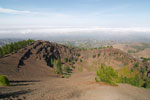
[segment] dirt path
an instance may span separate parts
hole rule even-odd
[[[7,99],[5,100],[12,98],[31,100],[149,100],[150,96],[150,90],[142,89],[144,88],[139,88],[132,86],[124,84],[120,84],[119,86],[115,87],[107,85],[102,84],[98,84],[94,82],[95,73],[90,72],[88,73],[84,72],[86,73],[79,73],[73,74],[70,78],[66,79],[53,77],[46,78],[41,81],[36,80],[32,81],[24,81],[12,82],[10,87],[0,88],[0,99]]]

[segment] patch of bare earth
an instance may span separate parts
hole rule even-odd
[[[149,100],[150,96],[150,90],[142,89],[144,88],[139,88],[125,84],[121,84],[118,86],[110,86],[106,84],[102,83],[96,83],[94,79],[95,75],[95,73],[93,72],[83,72],[85,73],[79,72],[81,73],[74,73],[71,77],[66,79],[66,78],[51,77],[43,78],[43,80],[37,81],[27,81],[15,83],[15,82],[10,84],[12,85],[10,87],[6,87],[0,88],[0,97],[2,100],[5,99],[12,100],[9,98],[15,98],[25,100]]]
[[[11,54],[0,59],[0,74],[6,75],[10,81],[10,87],[0,87],[0,100],[149,100],[150,96],[150,90],[148,90],[124,84],[120,84],[120,85],[115,87],[102,83],[95,83],[96,69],[102,64],[106,64],[111,66],[115,68],[115,69],[120,68],[125,65],[132,66],[137,60],[131,56],[117,49],[110,48],[94,50],[80,51],[79,49],[71,48],[61,45],[44,41],[38,41],[33,44],[24,48],[20,49],[17,53]],[[73,61],[77,58],[77,62],[72,66],[73,72],[72,76],[69,78],[61,78],[56,76],[50,62],[51,58],[57,58],[55,59],[61,58],[64,64],[64,59],[67,57]],[[83,72],[79,72],[78,67],[83,68]],[[80,53],[80,57],[77,56],[78,53]],[[72,63],[68,64],[71,66]]]

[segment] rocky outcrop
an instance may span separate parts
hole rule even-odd
[[[20,67],[25,65],[25,61],[31,58],[32,58],[33,61],[34,58],[40,60],[44,60],[47,64],[48,66],[52,67],[51,60],[52,59],[59,59],[63,61],[66,58],[70,59],[77,58],[76,56],[77,54],[80,50],[81,49],[73,48],[69,48],[66,46],[50,42],[46,41],[37,41],[34,43],[29,47],[28,48],[21,58],[20,59],[18,63],[18,68],[20,68]]]

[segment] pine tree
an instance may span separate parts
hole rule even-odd
[[[0,57],[4,56],[4,52],[2,48],[0,48]]]
[[[1,47],[0,52],[0,57],[1,57],[7,54],[14,52],[27,45],[35,41],[33,40],[32,40],[28,39],[30,40],[25,40],[13,43],[9,44],[6,45]]]

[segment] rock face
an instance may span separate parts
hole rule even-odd
[[[25,65],[24,62],[24,60],[27,60],[30,56],[32,53],[30,48],[21,58],[19,61],[18,66],[19,67]]]
[[[32,47],[28,49],[20,59],[18,65],[18,67],[20,67],[26,64],[24,62],[29,59],[32,58],[36,59],[37,60],[44,60],[47,64],[47,65],[51,67],[52,63],[51,65],[51,59],[60,59],[62,61],[66,58],[71,59],[78,58],[76,57],[77,53],[81,50],[80,49],[74,48],[69,48],[66,46],[50,42],[44,41],[39,41],[35,42],[33,45],[32,43]]]

